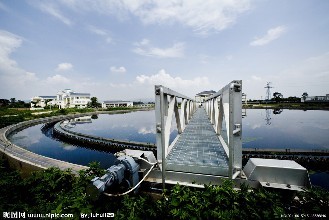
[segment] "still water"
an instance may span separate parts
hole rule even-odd
[[[246,113],[246,117],[243,118],[243,148],[278,148],[317,149],[329,149],[329,111],[311,110],[307,111],[299,110],[274,110],[270,109],[266,110],[262,109],[247,109]]]
[[[310,149],[329,149],[329,111],[314,111],[288,110],[278,111],[259,109],[247,109],[243,118],[243,148],[287,148]],[[139,111],[130,113],[113,115],[101,114],[90,117],[86,117],[77,122],[71,130],[79,132],[109,138],[142,142],[155,143],[155,115],[154,111]],[[51,135],[42,133],[41,130],[42,125],[36,125],[18,132],[10,137],[10,140],[17,145],[36,153],[53,158],[87,166],[91,161],[99,161],[102,167],[106,168],[112,164],[115,157],[110,153],[100,152],[60,142],[51,138]],[[170,139],[173,140],[177,134],[174,121],[173,122]],[[329,173],[324,173],[327,177],[329,180]]]
[[[329,149],[329,111],[320,111],[282,110],[247,109],[243,118],[243,148],[278,148],[317,149]],[[72,128],[73,131],[109,138],[145,142],[155,143],[155,120],[154,111],[149,111],[145,112],[142,111],[125,114],[117,115],[97,115],[98,119],[90,119]],[[175,120],[173,120],[171,135],[171,141],[176,137],[177,131],[175,127]]]

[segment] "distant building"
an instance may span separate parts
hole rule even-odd
[[[88,103],[91,101],[90,97],[90,93],[78,93],[74,92],[70,89],[65,89],[65,90],[58,92],[56,98],[56,105],[58,105],[60,109],[61,108],[86,108]]]
[[[155,105],[153,102],[152,104],[148,103],[146,104],[145,103],[141,104],[135,105],[135,107],[142,108],[151,108],[155,106]]]
[[[133,107],[133,102],[129,101],[103,101],[102,104],[102,108],[106,108],[121,107]]]
[[[47,106],[51,106],[56,104],[56,96],[36,96],[31,99],[31,108],[43,108]]]
[[[195,100],[198,104],[199,103],[205,102],[204,101],[205,99],[216,93],[216,91],[211,90],[209,91],[204,91],[197,94],[196,93]]]
[[[329,94],[326,94],[326,96],[309,96],[305,97],[305,101],[303,97],[302,96],[301,101],[302,102],[329,102]]]

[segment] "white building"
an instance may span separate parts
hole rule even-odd
[[[90,93],[76,93],[74,92],[70,89],[65,89],[65,90],[58,92],[56,98],[56,105],[58,105],[60,109],[61,108],[86,108],[89,101],[90,102],[91,101],[90,97]]]
[[[56,96],[36,96],[31,99],[31,108],[43,108],[47,106],[52,106],[56,104]]]
[[[103,101],[102,104],[102,108],[106,108],[121,107],[133,107],[133,102],[129,101]]]
[[[329,102],[329,94],[326,94],[326,96],[309,96],[305,97],[305,99],[305,101],[303,97],[301,97],[301,102]]]
[[[215,91],[211,90],[209,91],[204,91],[197,94],[196,93],[195,100],[198,104],[199,104],[203,102],[204,102],[205,99],[216,93]]]

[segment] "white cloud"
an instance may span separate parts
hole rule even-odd
[[[38,79],[36,75],[36,73],[30,72],[26,72],[26,74],[25,75],[28,80],[32,81],[33,80],[37,80]]]
[[[0,30],[0,64],[3,65],[7,65],[9,66],[16,65],[16,63],[15,61],[10,59],[9,57],[11,53],[19,47],[20,47],[22,42],[22,38],[16,35],[6,31],[2,30]]]
[[[90,32],[99,36],[104,37],[105,41],[108,43],[112,43],[113,40],[112,39],[107,31],[103,29],[90,25],[88,26],[87,27],[88,31],[90,31]]]
[[[74,66],[70,63],[67,63],[66,62],[58,64],[57,69],[56,67],[56,71],[67,71],[72,69],[73,67]]]
[[[162,85],[178,92],[189,97],[194,97],[194,95],[201,91],[209,89],[211,86],[208,77],[195,77],[191,79],[185,79],[177,76],[173,76],[168,73],[163,69],[154,74],[141,74],[137,76],[133,82],[127,83],[110,83],[109,85],[114,89],[113,92],[118,99],[122,99],[126,97],[129,99],[133,99],[138,100],[141,98],[146,98],[150,100],[154,99],[154,85]]]
[[[207,34],[211,31],[220,31],[234,24],[239,15],[250,9],[250,0],[209,1],[205,2],[202,0],[174,0],[168,1],[148,0],[130,1],[132,0],[112,1],[97,0],[89,1],[85,1],[69,0],[71,1],[62,0],[61,3],[74,10],[79,11],[88,11],[95,12],[102,14],[109,14],[117,16],[120,19],[127,19],[129,15],[133,15],[137,17],[145,24],[167,24],[178,23],[192,28],[196,32],[200,34]]]
[[[296,82],[300,82],[301,79],[305,79],[305,83],[313,82],[324,83],[329,83],[329,52],[323,54],[300,61],[299,63],[285,70],[280,73],[279,78],[287,79],[288,78],[293,78],[295,83]]]
[[[161,69],[158,73],[150,76],[144,75],[140,75],[136,77],[136,81],[138,84],[155,85],[160,84],[158,85],[163,85],[163,86],[175,89],[199,87],[205,87],[210,84],[208,78],[206,77],[197,77],[193,79],[183,79],[180,77],[173,77],[169,74],[163,69]]]
[[[48,14],[59,20],[65,24],[69,26],[70,26],[74,23],[72,21],[62,14],[62,13],[56,5],[51,2],[47,1],[48,2],[43,1],[43,2],[38,1],[37,3],[35,2],[34,1],[33,5],[38,8],[43,12]]]
[[[17,97],[22,95],[20,94],[29,95],[30,97],[31,92],[35,87],[35,86],[39,80],[36,73],[31,72],[27,71],[19,66],[16,61],[11,58],[11,54],[15,52],[21,45],[23,41],[23,38],[19,36],[4,30],[0,30],[0,80],[1,84],[0,89],[0,94],[4,97]]]
[[[202,0],[196,0],[192,1],[188,0],[164,1],[155,1],[146,2],[136,9],[129,9],[146,24],[157,24],[177,22],[190,27],[196,32],[202,34],[206,34],[210,31],[219,31],[225,29],[234,23],[239,14],[249,9],[249,1],[247,0],[240,1],[236,0],[228,1],[210,1],[206,3]]]
[[[47,83],[52,84],[66,84],[70,82],[70,79],[67,78],[61,75],[57,74],[51,77],[48,77],[46,80]]]
[[[279,26],[268,30],[266,35],[262,37],[257,38],[251,42],[250,43],[251,46],[262,46],[267,44],[274,40],[278,39],[280,37],[285,33],[287,28],[284,26]]]
[[[253,74],[251,78],[256,81],[261,81],[262,79],[262,78],[254,75]]]
[[[66,144],[63,143],[62,145],[64,150],[68,151],[72,151],[77,149],[78,147]]]
[[[113,66],[110,68],[111,72],[116,73],[125,73],[126,72],[126,68],[122,66],[120,67]]]
[[[8,9],[4,4],[0,2],[0,9],[5,10],[3,11],[8,11]]]
[[[27,81],[36,80],[37,78],[35,73],[29,72],[23,69],[18,66],[16,61],[11,58],[10,57],[10,56],[15,50],[21,46],[22,42],[22,38],[16,35],[6,31],[2,30],[0,30],[0,68],[1,76],[3,77],[1,86],[3,87],[10,84],[9,82],[22,85]],[[7,83],[4,83],[6,79]]]
[[[211,57],[207,55],[203,54],[199,54],[198,58],[199,56],[199,61],[203,64],[208,64]]]
[[[110,37],[106,37],[105,41],[108,43],[112,43],[113,41],[114,40]]]
[[[110,83],[109,85],[114,88],[124,88],[133,87],[133,85],[132,84],[120,83]]]
[[[89,25],[88,28],[89,31],[100,36],[107,36],[107,32],[104,30],[91,25]]]
[[[184,43],[175,43],[172,47],[166,48],[161,48],[155,47],[151,45],[149,40],[144,38],[141,42],[137,43],[135,43],[136,47],[132,51],[140,55],[147,56],[162,58],[179,58],[184,57]]]
[[[50,95],[54,93],[65,85],[69,84],[71,89],[76,89],[76,91],[93,91],[93,89],[101,87],[96,83],[92,82],[92,80],[81,77],[79,81],[74,81],[60,74],[54,74],[53,76],[42,78],[38,78],[37,73],[30,71],[28,71],[18,65],[18,63],[10,56],[19,49],[24,40],[23,38],[12,33],[0,29],[0,83],[1,81],[0,92],[3,98],[8,98],[15,97],[23,100],[34,96],[43,94]],[[58,65],[59,69],[64,70],[70,69],[74,66],[69,63],[63,63]],[[101,91],[105,89],[103,87]]]
[[[150,128],[143,127],[139,128],[138,133],[141,134],[145,135],[146,134],[155,134],[156,133],[154,128]]]

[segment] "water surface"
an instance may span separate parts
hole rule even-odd
[[[243,118],[243,148],[277,148],[316,149],[329,149],[329,111],[311,110],[307,111],[299,110],[281,110],[280,114],[273,114],[278,112],[277,110],[267,109],[269,110],[259,109],[247,109],[246,112],[247,116]]]
[[[247,109],[242,126],[243,148],[286,148],[309,149],[329,149],[329,111],[317,111],[287,110],[279,111],[259,109]],[[155,115],[154,111],[140,111],[128,113],[112,115],[104,114],[95,115],[90,117],[84,118],[74,124],[70,129],[79,132],[109,138],[142,142],[155,143]],[[76,146],[53,139],[49,133],[44,134],[41,130],[42,125],[36,125],[13,134],[9,139],[17,145],[38,154],[57,159],[83,165],[87,165],[93,161],[99,161],[104,169],[112,165],[115,158],[112,153],[101,152]],[[313,174],[310,179],[320,185],[324,180],[329,182],[328,175],[326,172]],[[176,137],[177,131],[174,119],[171,130],[170,142]]]

